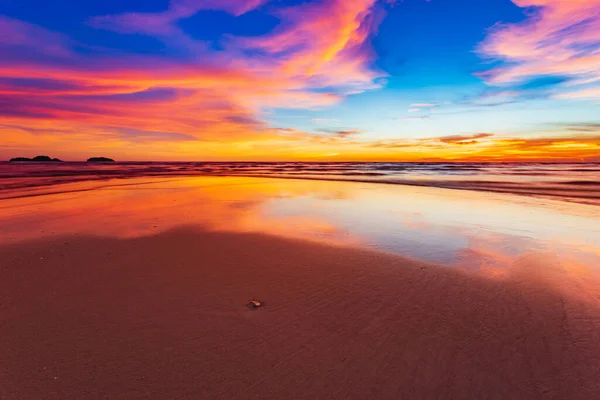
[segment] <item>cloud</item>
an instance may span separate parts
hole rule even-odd
[[[600,92],[595,88],[572,89],[573,85],[584,85],[598,81],[600,77],[600,3],[596,0],[512,0],[515,4],[528,10],[530,15],[524,22],[515,24],[499,24],[491,29],[487,38],[477,49],[480,54],[491,59],[503,61],[503,65],[480,74],[491,85],[514,84],[541,77],[569,77],[572,81],[567,85],[560,85],[562,98],[600,98]]]
[[[410,140],[395,140],[379,141],[369,144],[368,147],[375,148],[424,148],[422,147],[434,148],[447,147],[447,145],[471,145],[480,143],[477,139],[491,138],[496,135],[489,133],[476,133],[478,134],[466,135],[453,135],[449,136],[425,138]]]
[[[323,2],[312,2],[286,7],[271,7],[272,13],[280,19],[280,23],[273,32],[262,36],[249,38],[231,37],[223,43],[224,51],[218,54],[211,53],[205,43],[197,41],[186,35],[177,24],[179,20],[190,17],[202,10],[217,9],[240,15],[264,4],[268,0],[223,0],[174,0],[167,11],[158,13],[129,13],[96,17],[89,22],[92,26],[125,34],[144,34],[157,37],[172,46],[183,46],[206,55],[225,64],[237,64],[241,68],[274,74],[296,82],[304,89],[334,87],[343,94],[352,94],[379,87],[374,80],[384,76],[382,72],[374,70],[370,64],[374,55],[367,41],[376,30],[382,16],[382,10],[378,5],[383,2],[391,3],[396,0],[330,0]]]
[[[393,141],[378,141],[367,144],[366,145],[367,148],[384,149],[392,149],[411,148],[415,148],[420,146],[418,144],[410,141],[405,141],[395,140]]]
[[[47,96],[74,94],[111,94],[118,93],[120,88],[116,86],[95,86],[74,81],[67,80],[40,78],[0,77],[0,93],[5,95],[12,94],[16,95],[21,94],[29,94],[41,96]],[[124,92],[131,92],[132,88],[126,88]]]
[[[420,116],[412,117],[396,118],[397,120],[410,121],[421,120],[425,120],[431,118],[429,115],[424,115]]]
[[[480,133],[469,135],[458,135],[417,139],[385,140],[363,144],[364,148],[372,153],[372,159],[419,160],[428,159],[432,161],[570,161],[600,160],[600,134],[561,134],[554,136],[526,137],[522,138],[498,136],[490,133]],[[595,129],[597,124],[590,124],[590,129]],[[589,124],[580,124],[584,127]]]
[[[344,138],[357,135],[364,132],[361,130],[356,130],[358,129],[350,130],[339,130],[325,129],[321,129],[320,132],[327,133],[327,134],[335,136],[339,138]]]
[[[437,107],[438,105],[434,103],[415,103],[410,105],[411,108],[430,108]]]
[[[437,107],[437,104],[431,103],[413,103],[407,111],[409,113],[416,113],[424,111],[425,112],[430,112],[433,108]],[[405,118],[405,120],[414,119],[425,119],[420,117],[415,117],[413,118]]]
[[[512,149],[524,152],[529,152],[536,153],[541,151],[562,152],[567,152],[571,153],[584,150],[588,148],[596,148],[596,155],[600,155],[600,135],[591,135],[587,136],[581,135],[574,135],[570,136],[545,137],[533,138],[509,138],[500,140],[498,143],[506,149]]]
[[[340,121],[338,119],[330,118],[314,118],[313,117],[312,122],[318,125],[323,125],[332,123],[333,124],[338,124]]]
[[[53,57],[69,57],[73,55],[69,48],[70,42],[68,38],[60,34],[26,22],[0,15],[0,46],[0,50],[3,54],[3,57],[7,57],[11,51],[20,50],[34,51],[38,53]]]
[[[243,50],[258,51],[276,60],[278,73],[305,81],[307,85],[321,87],[338,87],[344,94],[357,93],[380,86],[374,80],[384,76],[382,72],[374,70],[368,65],[375,55],[367,42],[376,29],[382,18],[382,10],[376,6],[381,2],[377,0],[330,0],[322,2],[305,3],[281,9],[276,14],[281,20],[280,25],[270,34],[261,37],[234,40],[233,44]]]
[[[238,16],[254,9],[269,0],[170,0],[169,9],[163,12],[151,13],[137,13],[133,12],[115,15],[96,16],[90,20],[90,25],[94,27],[113,31],[118,33],[129,34],[134,34],[138,33],[161,36],[178,35],[183,33],[177,25],[177,21],[194,16],[197,13],[203,10],[218,10],[225,11],[234,15]]]
[[[451,105],[460,107],[452,111],[439,112],[439,115],[458,114],[478,112],[482,109],[506,106],[527,100],[532,100],[542,98],[546,98],[549,96],[535,90],[525,91],[515,87],[509,89],[493,87],[488,87],[479,93],[465,96],[450,103]]]
[[[197,138],[193,136],[179,133],[167,132],[146,131],[134,129],[118,129],[112,131],[116,137],[136,143],[144,142],[157,142],[166,141],[170,142],[191,141],[197,140]]]
[[[578,124],[563,124],[558,126],[563,126],[567,128],[568,130],[578,132],[600,132],[600,123],[582,123]]]
[[[471,135],[454,135],[441,137],[433,140],[438,140],[443,143],[461,145],[466,145],[475,144],[479,143],[478,139],[488,138],[494,136],[494,134],[488,133],[478,133]]]
[[[594,88],[590,88],[575,90],[560,94],[556,95],[556,98],[563,99],[600,99],[600,87],[596,87]]]
[[[36,128],[29,126],[16,125],[4,124],[0,124],[0,130],[6,131],[10,130],[14,131],[14,130],[27,132],[33,134],[49,134],[47,133],[56,134],[68,134],[72,133],[72,130],[66,129],[44,128],[45,129]]]
[[[126,132],[169,132],[206,141],[227,142],[265,140],[276,135],[264,118],[273,108],[316,109],[336,104],[350,94],[380,87],[378,79],[385,75],[373,66],[374,55],[369,39],[375,33],[382,16],[382,0],[322,1],[287,6],[274,0],[266,10],[280,19],[280,24],[265,36],[247,38],[228,36],[218,50],[188,36],[179,26],[179,21],[204,10],[220,10],[238,16],[269,3],[265,0],[172,0],[165,11],[153,13],[130,13],[99,16],[88,21],[92,27],[113,31],[119,34],[141,34],[154,37],[164,42],[167,48],[186,54],[178,58],[161,55],[116,54],[107,49],[86,48],[82,53],[81,46],[63,35],[22,21],[0,17],[0,49],[3,55],[0,60],[0,119],[8,124],[30,125],[36,129],[43,129],[52,122],[68,125],[67,129],[86,129],[101,140],[106,132],[92,127],[102,126]],[[129,138],[142,140],[142,136],[129,134]],[[339,131],[337,137],[345,136]]]

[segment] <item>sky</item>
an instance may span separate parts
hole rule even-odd
[[[92,156],[107,156],[121,161],[152,160],[199,161],[203,160],[399,161],[600,161],[600,0],[143,0],[63,0],[59,2],[36,0],[0,0],[0,159],[43,154],[67,160],[84,160]]]

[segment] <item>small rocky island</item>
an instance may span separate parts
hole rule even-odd
[[[33,158],[19,157],[18,157],[10,159],[9,162],[61,162],[63,161],[57,158],[52,158],[48,156],[37,156]]]
[[[92,157],[87,160],[88,163],[113,163],[116,161],[112,159],[104,157]]]

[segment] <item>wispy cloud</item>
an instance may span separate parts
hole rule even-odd
[[[183,31],[177,26],[177,22],[182,19],[191,17],[203,10],[222,10],[238,16],[250,11],[267,2],[268,0],[171,0],[167,11],[162,12],[150,13],[140,13],[132,12],[123,14],[99,16],[95,17],[90,20],[90,24],[94,27],[110,30],[120,33],[128,34],[139,33],[158,36],[183,35]]]
[[[568,130],[578,132],[595,132],[600,133],[600,123],[581,123],[579,124],[564,124],[562,125],[568,129]]]
[[[407,117],[399,118],[395,118],[396,120],[409,121],[425,120],[431,118],[429,115],[421,115],[423,116]]]
[[[437,105],[439,104],[431,103],[415,103],[410,105],[411,108],[431,108],[439,106]]]
[[[10,52],[19,51],[20,49],[33,50],[47,56],[65,57],[72,56],[72,52],[69,47],[70,45],[70,40],[62,34],[50,31],[39,26],[0,15],[0,50],[5,51],[3,58],[9,57]]]
[[[341,138],[346,138],[348,137],[357,135],[364,132],[361,130],[354,129],[348,130],[339,130],[325,129],[321,129],[320,132],[321,132]]]
[[[565,99],[600,99],[600,87],[596,87],[592,88],[588,88],[569,91],[565,93],[556,94],[556,98]]]
[[[331,118],[315,118],[311,120],[313,121],[312,122],[318,125],[334,124],[338,124],[341,122],[337,119]]]
[[[471,135],[454,135],[441,137],[433,140],[438,140],[443,143],[461,145],[465,145],[478,144],[480,139],[488,138],[494,136],[494,134],[488,133],[479,133]]]
[[[118,138],[135,143],[146,142],[158,142],[165,141],[172,142],[193,141],[198,140],[196,137],[180,133],[148,131],[133,129],[117,129],[109,131],[108,135],[113,135]]]
[[[492,28],[487,38],[478,49],[479,53],[486,57],[503,61],[503,65],[482,74],[488,83],[495,85],[513,84],[539,77],[570,77],[572,81],[567,85],[561,85],[561,98],[599,98],[600,94],[597,88],[576,88],[572,86],[597,83],[600,78],[600,2],[596,0],[511,0],[518,6],[529,9],[530,15],[525,22],[514,24],[499,24]]]
[[[496,135],[489,133],[475,133],[477,134],[463,135],[454,135],[438,137],[425,138],[410,140],[406,139],[398,140],[387,140],[374,142],[369,144],[368,147],[375,148],[414,148],[429,147],[446,148],[450,145],[472,145],[479,144],[481,139],[491,138]]]
[[[307,2],[296,6],[280,9],[276,14],[281,20],[280,25],[270,34],[260,37],[235,40],[231,43],[241,49],[259,51],[269,56],[271,61],[276,60],[278,73],[305,81],[308,85],[336,87],[344,93],[358,93],[364,90],[380,87],[374,80],[385,75],[369,66],[369,62],[374,58],[374,54],[367,42],[369,38],[376,30],[381,18],[382,9],[376,7],[382,1],[374,0],[331,0],[323,2]]]

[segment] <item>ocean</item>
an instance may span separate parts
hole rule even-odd
[[[27,195],[29,189],[65,183],[93,180],[123,179],[139,177],[216,176],[239,176],[367,182],[421,186],[518,194],[600,205],[600,163],[406,163],[332,162],[123,162],[106,164],[78,162],[46,163],[18,163],[0,162],[0,198],[13,197],[17,191],[21,195]]]

